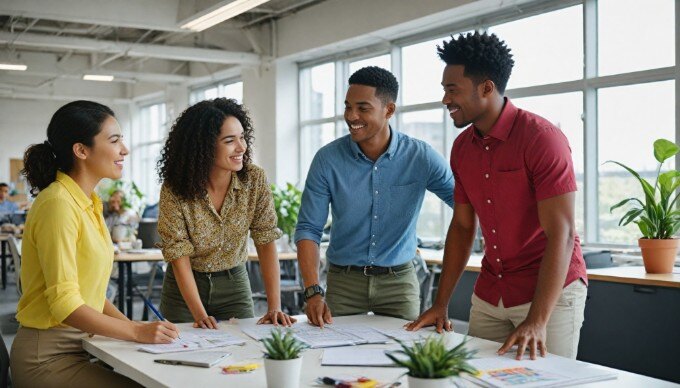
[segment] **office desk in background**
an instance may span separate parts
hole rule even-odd
[[[133,297],[132,264],[136,262],[156,262],[163,261],[162,253],[156,249],[149,249],[142,253],[138,253],[121,252],[114,255],[114,262],[118,262],[118,307],[121,312],[126,315],[129,319],[133,319],[132,315],[133,311],[132,303]]]
[[[589,283],[584,322],[581,332],[577,359],[675,382],[680,384],[680,272],[680,268],[675,267],[676,274],[646,274],[643,266],[621,266],[587,270]],[[482,255],[472,255],[449,303],[449,315],[454,319],[469,321],[470,301],[475,282],[481,269]],[[421,250],[421,254],[429,265],[441,266],[443,251]]]
[[[262,345],[243,334],[236,324],[221,323],[220,329],[247,340],[245,346],[231,346],[224,349],[233,354],[212,368],[200,368],[185,366],[174,366],[158,364],[153,361],[158,355],[136,351],[138,344],[96,336],[82,340],[84,349],[105,363],[113,367],[115,371],[128,377],[147,387],[235,386],[240,387],[266,387],[265,368],[260,368],[251,373],[236,375],[221,375],[220,366],[245,362],[255,362],[262,364]],[[320,358],[324,349],[308,349],[303,354],[303,363],[300,383],[301,387],[317,386],[313,381],[320,376],[365,376],[377,379],[382,382],[390,382],[396,380],[406,371],[402,368],[379,367],[329,367],[320,365]],[[665,387],[673,384],[623,371],[616,371],[618,379],[585,385],[595,387]],[[365,324],[375,327],[400,329],[406,321],[391,317],[359,315],[358,316],[336,317],[335,321],[341,323]],[[492,357],[499,346],[497,343],[476,338],[471,339],[468,346],[478,350],[477,357]],[[379,345],[360,345],[364,347],[391,349],[399,348],[396,343]],[[460,342],[463,338],[461,334],[447,333],[451,341]],[[240,320],[240,325],[256,325],[257,318]],[[296,316],[301,325],[306,321],[306,316]],[[401,376],[400,380],[403,384],[407,379]],[[181,324],[180,328],[189,326],[192,324]]]

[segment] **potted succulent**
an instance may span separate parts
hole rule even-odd
[[[272,184],[271,186],[278,222],[277,226],[283,233],[284,239],[288,239],[284,243],[289,248],[294,248],[293,240],[299,211],[301,206],[302,192],[291,183],[287,183],[285,187],[278,187]]]
[[[271,331],[271,336],[262,339],[265,349],[265,358],[264,363],[268,388],[279,388],[298,387],[300,384],[300,378],[302,362],[301,351],[308,346],[296,338],[291,331],[287,331],[284,336],[282,329],[276,329]]]
[[[654,142],[654,156],[659,163],[656,174],[656,179],[653,185],[632,169],[621,163],[614,161],[610,161],[606,163],[614,163],[622,167],[632,174],[641,184],[644,194],[644,200],[636,198],[627,198],[611,207],[610,211],[630,203],[631,207],[621,219],[618,225],[626,225],[632,222],[638,225],[643,237],[638,240],[641,250],[646,273],[671,273],[673,268],[678,247],[679,240],[673,236],[680,230],[680,212],[677,208],[678,195],[677,190],[680,185],[680,172],[672,170],[661,173],[661,168],[664,162],[678,153],[680,149],[676,144],[665,139],[659,139]]]
[[[458,380],[461,373],[476,374],[477,370],[467,362],[477,352],[467,350],[465,346],[467,339],[451,349],[447,349],[443,336],[435,339],[431,336],[424,341],[415,342],[411,347],[398,340],[397,341],[401,346],[400,350],[387,353],[385,354],[398,365],[407,368],[409,388],[424,388],[447,387],[453,385],[458,385],[455,380]]]

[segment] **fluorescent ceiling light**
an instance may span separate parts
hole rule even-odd
[[[0,70],[9,70],[22,71],[26,71],[27,69],[27,65],[23,64],[13,63],[0,63]]]
[[[101,81],[110,82],[114,80],[114,76],[112,75],[100,75],[90,74],[86,74],[83,76],[83,80],[96,81]]]
[[[243,13],[264,3],[270,0],[230,0],[228,1],[224,1],[206,10],[195,15],[181,23],[181,28],[188,29],[199,32]]]

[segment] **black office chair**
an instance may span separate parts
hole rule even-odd
[[[161,241],[160,237],[158,233],[157,226],[158,220],[154,218],[142,218],[139,223],[137,237],[142,240],[142,248],[155,248],[156,244]]]
[[[10,360],[8,351],[4,342],[4,339],[0,338],[0,342],[2,343],[0,350],[0,387],[10,387],[10,378],[9,374]]]

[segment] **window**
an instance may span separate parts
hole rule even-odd
[[[335,116],[335,63],[326,63],[303,71],[300,76],[301,88],[301,109],[300,116],[302,120],[315,119]]]
[[[161,103],[142,107],[139,112],[139,126],[132,133],[132,140],[130,149],[132,162],[132,178],[146,198],[147,204],[153,204],[158,202],[160,190],[156,166],[164,140],[168,130],[166,107],[165,103]]]
[[[243,97],[243,81],[227,83],[225,82],[213,85],[192,91],[190,95],[190,105],[192,105],[203,100],[212,99],[220,97],[224,97],[234,99],[239,103],[242,103]]]
[[[375,66],[383,68],[391,71],[391,57],[388,53],[384,55],[378,56],[352,62],[349,63],[349,75],[364,67]]]

